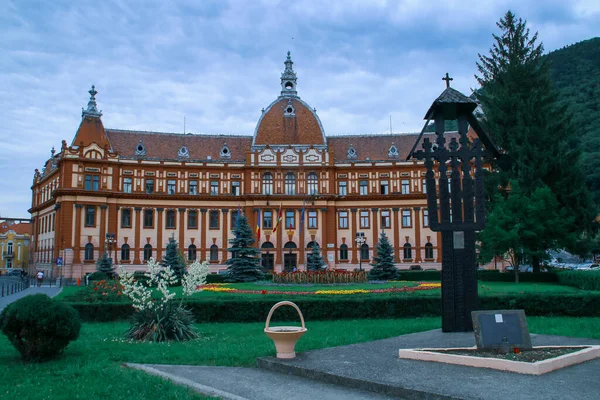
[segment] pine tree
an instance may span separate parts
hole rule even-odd
[[[255,242],[252,230],[245,215],[240,215],[237,219],[236,228],[232,231],[236,238],[228,240],[231,246],[228,250],[232,256],[225,262],[228,266],[228,281],[235,282],[250,282],[260,280],[264,278],[263,270],[260,264],[260,250],[252,246]]]
[[[567,228],[568,233],[579,233],[591,229],[595,213],[594,207],[580,168],[580,153],[576,136],[577,132],[571,122],[571,116],[565,107],[559,105],[557,96],[552,86],[549,64],[543,53],[543,44],[537,44],[537,33],[531,36],[525,22],[509,11],[497,24],[501,31],[501,36],[493,35],[495,42],[489,55],[480,55],[477,65],[480,75],[476,77],[481,87],[476,93],[484,112],[484,124],[492,137],[505,154],[494,162],[494,174],[489,174],[490,183],[488,187],[496,191],[498,186],[507,187],[509,181],[519,184],[524,193],[530,193],[546,185],[556,197],[559,207],[572,217]],[[566,235],[560,246],[567,248],[576,247],[571,235]],[[533,270],[539,270],[539,257],[532,256]],[[488,198],[492,200],[489,209],[494,209],[494,193],[488,191]]]
[[[113,265],[112,258],[110,258],[107,252],[104,252],[101,257],[96,263],[97,271],[105,273],[107,276],[112,277],[112,276],[114,269]]]
[[[321,253],[320,246],[314,245],[311,252],[307,258],[307,269],[313,271],[317,271],[322,269],[325,264]]]
[[[186,269],[186,265],[184,260],[180,253],[178,248],[178,244],[174,238],[170,238],[165,251],[165,254],[162,259],[162,266],[171,268],[179,280],[182,278],[185,273]]]
[[[369,272],[368,276],[369,280],[390,280],[397,279],[399,275],[399,270],[395,267],[394,260],[394,250],[389,241],[384,231],[382,232],[377,244],[377,256],[373,256],[374,263],[372,264],[373,268]]]

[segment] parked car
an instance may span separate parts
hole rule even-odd
[[[7,276],[17,277],[21,277],[24,275],[24,271],[21,269],[12,269],[7,272]]]

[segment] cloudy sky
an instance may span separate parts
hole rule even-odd
[[[327,135],[389,132],[389,119],[392,115],[394,133],[420,131],[424,113],[444,87],[441,77],[448,71],[454,78],[453,86],[468,95],[475,86],[477,53],[487,53],[493,42],[492,33],[498,33],[495,23],[509,9],[527,20],[532,31],[538,31],[547,51],[600,35],[600,3],[596,0],[511,0],[499,1],[477,0],[334,1],[274,0],[231,1],[217,0],[159,1],[52,1],[0,0],[0,161],[3,168],[0,183],[0,216],[27,217],[31,201],[30,187],[34,169],[41,168],[54,145],[57,149],[64,138],[70,143],[81,119],[81,108],[87,104],[89,87],[95,83],[105,127],[182,133],[185,116],[188,132],[252,134],[261,111],[280,93],[279,78],[287,50],[292,52],[300,96],[318,111]]]

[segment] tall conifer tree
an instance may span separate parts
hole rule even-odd
[[[555,196],[561,210],[574,217],[563,223],[568,224],[567,231],[571,233],[581,233],[591,228],[595,212],[589,192],[586,187],[579,167],[580,153],[575,130],[571,123],[570,114],[564,106],[559,106],[556,93],[553,88],[547,58],[543,56],[543,45],[537,43],[537,32],[531,36],[525,22],[509,11],[497,24],[502,34],[493,36],[495,41],[489,55],[479,55],[478,69],[480,75],[476,77],[482,88],[476,92],[484,112],[484,124],[496,143],[505,153],[494,165],[495,174],[490,174],[490,187],[495,189],[499,186],[508,187],[508,181],[517,182],[523,191],[531,193],[536,189],[547,185]],[[566,235],[560,247],[574,248],[573,235]],[[533,256],[532,260],[535,270],[539,267],[539,256]],[[493,192],[488,197],[494,199]]]
[[[394,258],[394,250],[387,237],[384,231],[382,232],[377,244],[377,256],[373,256],[374,263],[372,264],[373,268],[369,272],[368,276],[369,280],[392,280],[398,278],[399,274],[399,270],[395,267]]]
[[[228,250],[233,255],[225,262],[228,266],[228,280],[234,282],[250,282],[260,280],[264,278],[264,274],[260,262],[260,250],[252,246],[254,243],[253,233],[244,214],[237,217],[236,228],[232,231],[236,238],[228,240],[231,246]]]
[[[178,244],[174,238],[170,238],[168,243],[161,263],[163,267],[170,267],[173,271],[179,280],[185,275],[186,265],[184,260],[179,251]]]
[[[325,264],[322,256],[320,246],[314,245],[311,252],[307,258],[307,266],[308,270],[315,271],[321,270]]]

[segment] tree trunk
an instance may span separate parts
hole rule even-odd
[[[514,267],[515,279],[515,283],[519,283],[519,266],[517,265],[515,266]]]
[[[532,256],[532,271],[538,273],[540,272],[540,259],[536,256]]]

